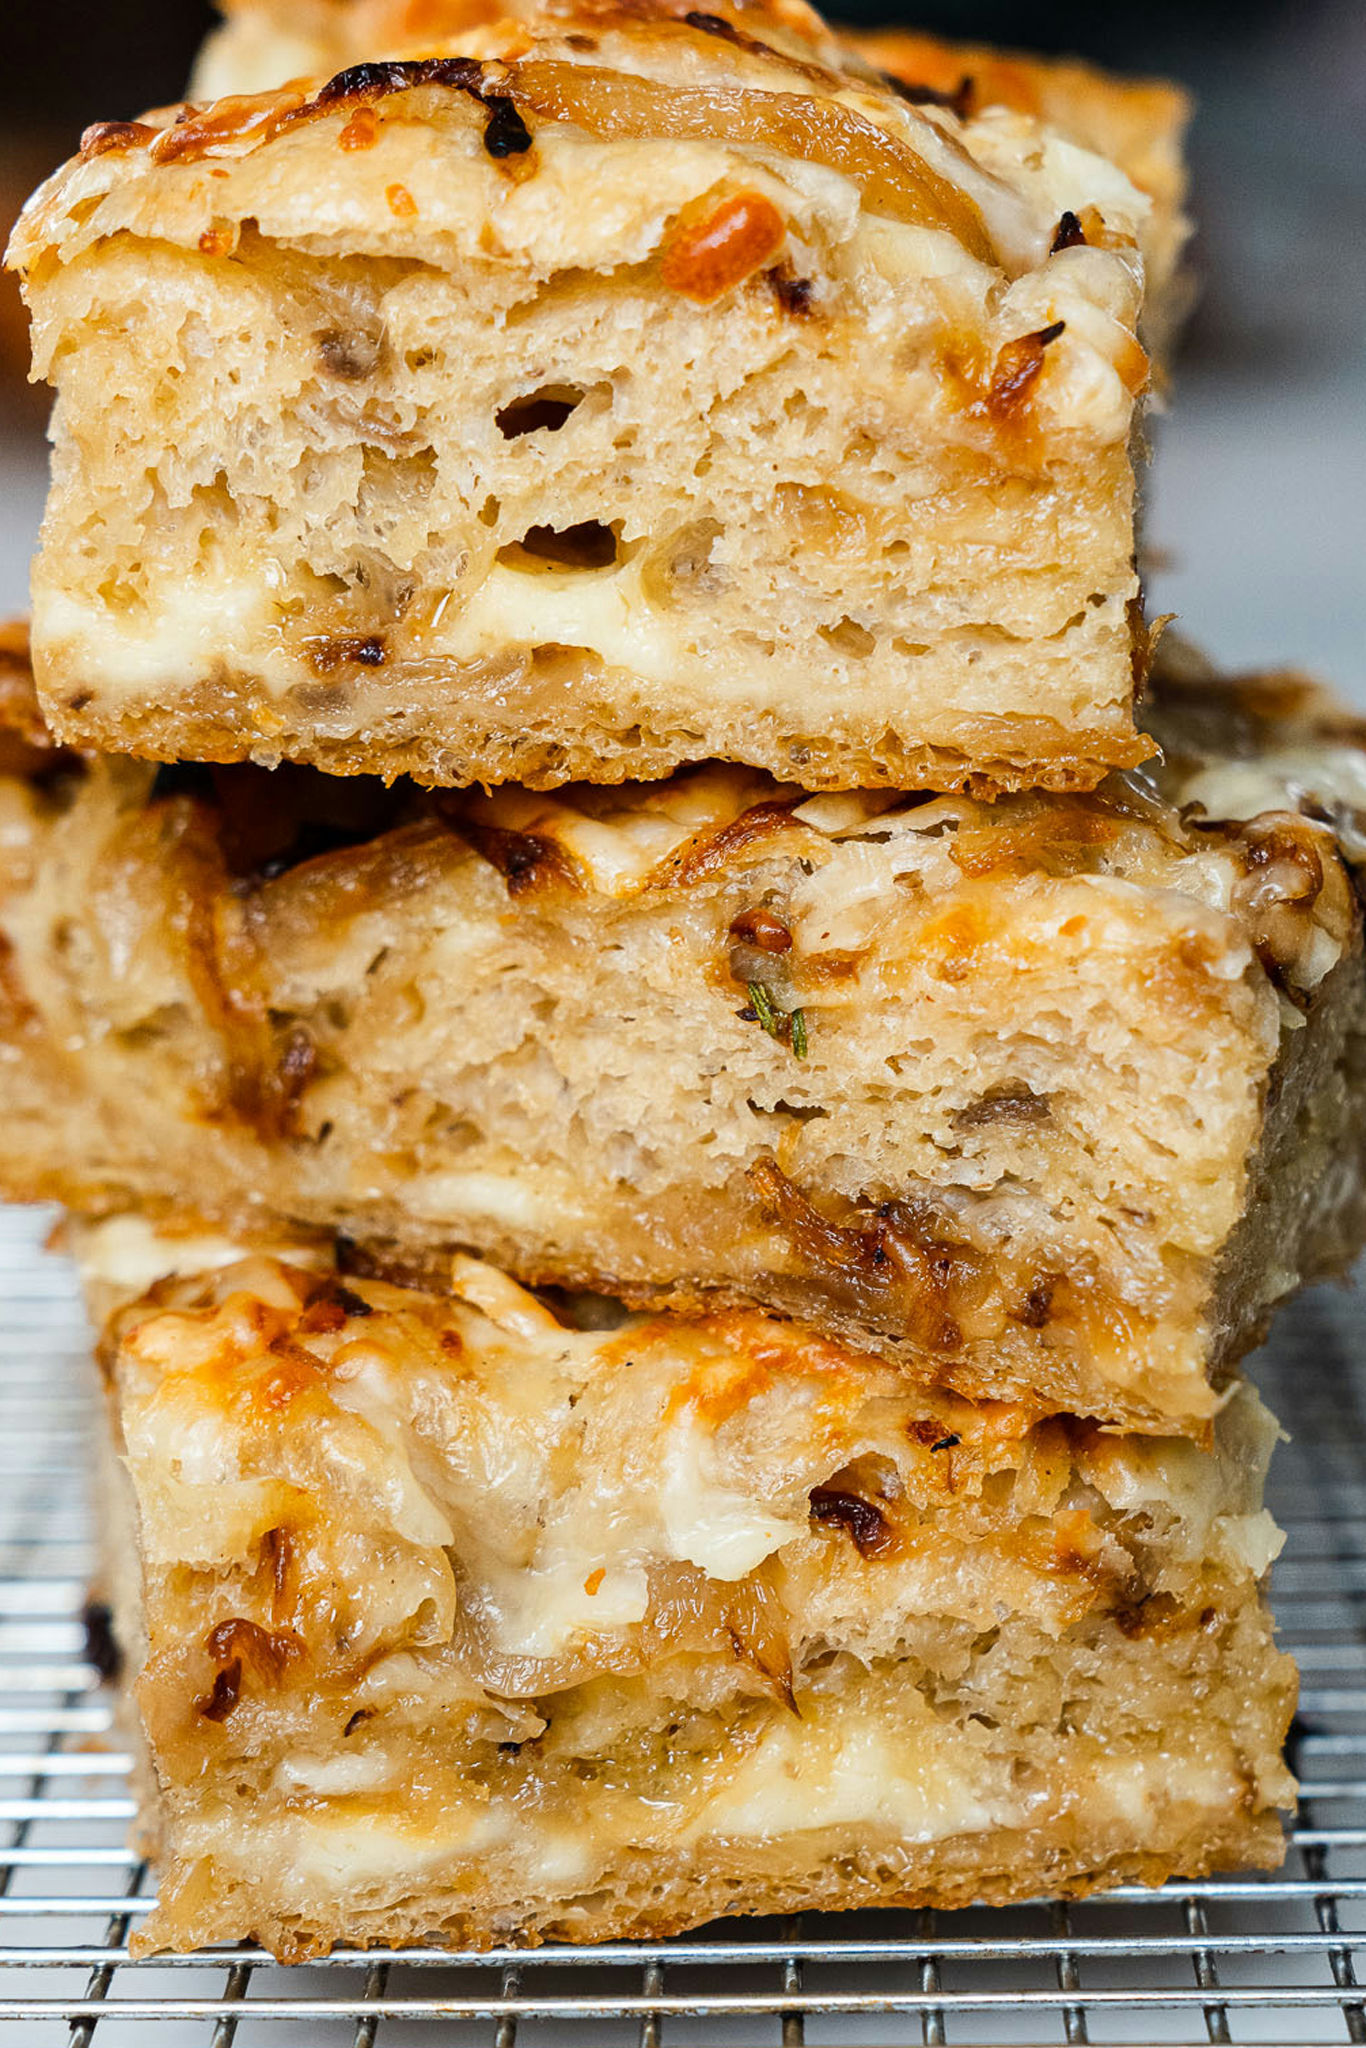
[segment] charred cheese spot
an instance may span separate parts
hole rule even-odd
[[[509,895],[515,899],[539,890],[563,886],[579,891],[583,885],[578,866],[555,838],[540,834],[521,833],[478,822],[461,814],[458,827],[462,837],[504,877]]]
[[[662,871],[660,880],[676,887],[688,887],[705,881],[726,868],[735,857],[765,839],[788,830],[803,830],[793,819],[792,813],[801,799],[794,797],[766,801],[750,806],[715,832],[699,839]]]
[[[152,141],[158,131],[141,123],[115,122],[100,122],[87,127],[81,137],[80,157],[87,161],[108,153],[132,149]]]

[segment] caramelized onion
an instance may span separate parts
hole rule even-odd
[[[784,156],[820,163],[857,183],[868,211],[909,224],[949,230],[977,259],[995,264],[996,256],[977,205],[905,146],[868,120],[837,102],[795,94],[728,88],[678,89],[635,75],[537,59],[514,67],[517,102],[544,118],[571,123],[602,139],[689,138],[771,149]]]
[[[503,1700],[533,1700],[577,1687],[603,1674],[631,1677],[671,1657],[721,1655],[746,1665],[776,1699],[792,1704],[792,1671],[783,1603],[762,1572],[737,1582],[717,1581],[685,1561],[651,1566],[649,1607],[643,1622],[594,1634],[558,1656],[543,1657],[504,1653],[491,1646],[477,1596],[466,1594],[456,1612],[450,1646],[468,1679],[487,1693]]]
[[[935,1214],[927,1203],[906,1199],[881,1203],[870,1209],[850,1204],[847,1222],[832,1221],[769,1158],[756,1161],[747,1175],[768,1220],[783,1233],[801,1270],[819,1275],[824,1288],[877,1322],[895,1314],[904,1336],[921,1349],[944,1357],[960,1352],[965,1341],[993,1331],[1000,1325],[999,1264],[966,1242],[954,1240],[949,1218]]]
[[[557,1657],[542,1657],[502,1652],[490,1645],[478,1614],[463,1603],[457,1608],[450,1645],[461,1667],[475,1685],[494,1696],[514,1700],[530,1700],[571,1689],[607,1672],[626,1676],[642,1669],[642,1654],[625,1630],[598,1634]]]
[[[679,1653],[704,1654],[724,1650],[750,1668],[776,1698],[792,1707],[792,1666],[783,1603],[762,1570],[735,1582],[711,1580],[700,1568],[682,1561],[651,1567],[651,1604],[640,1632],[642,1654],[648,1664]]]
[[[307,106],[307,95],[302,89],[290,88],[283,91],[223,97],[202,108],[188,103],[180,109],[173,123],[155,135],[149,146],[150,159],[157,164],[198,161],[217,147],[248,142],[254,145],[272,140]]]

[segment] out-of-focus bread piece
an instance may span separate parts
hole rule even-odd
[[[616,782],[704,758],[735,760],[817,787],[1083,787],[1142,755],[1131,704],[1147,641],[1137,617],[1132,446],[1149,363],[1137,339],[1148,201],[1115,166],[1008,110],[914,105],[785,12],[679,18],[646,1],[628,14],[586,11],[472,28],[437,58],[357,66],[331,81],[99,127],[31,203],[11,245],[33,312],[37,372],[56,384],[54,481],[34,583],[36,661],[45,710],[60,739],[165,758],[293,760],[446,784]]]
[[[1303,1278],[1346,1265],[1363,1232],[1363,976],[1356,895],[1335,833],[1356,853],[1366,771],[1359,736],[1291,684],[1161,686],[1169,764],[1082,798],[822,798],[717,767],[627,791],[458,798],[299,771],[173,769],[42,755],[1,785],[0,1193],[98,1210],[138,1207],[249,1233],[348,1237],[351,1262],[399,1274],[441,1271],[453,1246],[478,1248],[528,1280],[611,1291],[653,1307],[756,1300],[877,1351],[917,1379],[1152,1427],[1202,1432],[1227,1371]]]
[[[253,1939],[292,1959],[341,1943],[485,1943],[665,1934],[728,1912],[999,1901],[1278,1862],[1292,1784],[1279,1754],[1296,1694],[1293,1665],[1275,1650],[1260,1583],[1281,1539],[1261,1501],[1274,1424],[1246,1387],[1222,1411],[1212,1454],[1180,1439],[1109,1438],[1080,1423],[917,1391],[879,1362],[755,1313],[575,1328],[485,1264],[458,1259],[450,1292],[416,1293],[258,1260],[159,1286],[111,1322],[103,1343],[124,1518],[113,1530],[117,1614],[144,1752],[142,1829],[161,1866],[160,1904],[137,1939],[142,1951]]]

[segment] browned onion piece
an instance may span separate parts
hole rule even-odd
[[[698,1568],[682,1561],[651,1566],[649,1607],[643,1623],[594,1634],[558,1656],[543,1658],[502,1652],[491,1646],[478,1599],[470,1600],[468,1587],[456,1610],[449,1647],[467,1679],[494,1697],[512,1702],[540,1699],[578,1686],[606,1673],[629,1678],[671,1657],[719,1655],[747,1666],[773,1697],[792,1705],[792,1672],[785,1614],[780,1598],[761,1572],[737,1583],[711,1580]]]
[[[451,1649],[460,1667],[472,1682],[494,1696],[511,1700],[531,1700],[571,1689],[607,1672],[628,1676],[640,1670],[643,1660],[639,1649],[622,1630],[594,1636],[572,1650],[550,1658],[502,1652],[490,1646],[479,1616],[463,1603],[457,1609],[451,1637]]]
[[[533,60],[514,67],[514,95],[519,104],[547,119],[569,122],[602,139],[689,138],[771,149],[785,156],[820,163],[857,183],[868,211],[902,222],[951,231],[972,255],[991,264],[997,259],[977,204],[907,148],[860,115],[836,102],[788,93],[711,87],[680,89],[634,75],[546,60]]]
[[[651,1603],[640,1633],[641,1651],[648,1666],[671,1654],[723,1652],[749,1667],[771,1694],[790,1707],[792,1703],[792,1670],[785,1610],[763,1571],[736,1582],[714,1581],[692,1564],[680,1561],[650,1568]]]

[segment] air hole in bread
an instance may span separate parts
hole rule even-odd
[[[615,530],[601,521],[580,522],[562,529],[541,525],[530,526],[520,542],[510,544],[499,551],[498,561],[509,566],[525,568],[545,564],[557,569],[598,570],[613,565],[619,557],[619,539]]]
[[[832,649],[852,657],[862,659],[870,655],[877,648],[874,634],[846,615],[835,626],[819,628],[821,637]]]
[[[515,399],[496,413],[495,420],[504,438],[513,439],[538,431],[558,431],[583,401],[586,392],[580,387],[569,385],[548,385]]]

